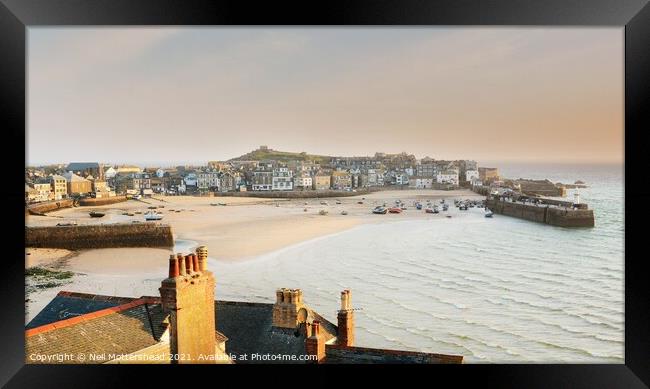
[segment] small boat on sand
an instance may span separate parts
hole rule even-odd
[[[348,215],[348,212],[344,210],[341,212],[341,215]]]
[[[372,213],[377,214],[386,214],[388,210],[385,207],[381,206],[377,206],[379,207],[375,207],[372,211]]]
[[[388,209],[388,212],[391,213],[401,213],[402,211],[402,209],[398,207],[392,207]]]
[[[91,218],[100,218],[105,216],[105,213],[94,211],[90,211],[89,214]]]
[[[328,211],[324,210],[320,210],[319,213],[319,215],[327,215],[328,213]]]
[[[488,209],[486,209],[485,217],[488,218],[492,218],[493,216],[493,212]]]
[[[363,204],[363,201],[358,201],[357,204]]]
[[[157,221],[162,219],[163,217],[162,215],[157,213],[151,212],[147,212],[145,215],[145,220],[148,221]]]

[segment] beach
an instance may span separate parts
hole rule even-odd
[[[453,204],[453,198],[483,198],[468,190],[441,191],[433,190],[400,190],[379,192],[351,197],[316,199],[271,199],[236,197],[157,196],[143,201],[134,200],[103,206],[68,208],[49,213],[45,216],[26,216],[26,226],[54,226],[60,222],[74,221],[79,224],[145,222],[143,214],[155,206],[163,215],[162,223],[171,224],[177,250],[185,252],[199,245],[207,245],[212,262],[235,263],[254,259],[262,255],[304,242],[345,231],[359,225],[383,223],[413,219],[445,219],[442,214],[433,215],[416,210],[412,203],[417,200],[424,202],[428,199],[438,202],[441,198]],[[26,298],[26,321],[30,320],[61,290],[72,290],[80,292],[126,296],[157,295],[157,289],[167,270],[167,259],[174,249],[122,248],[69,251],[71,250],[26,248],[26,267],[40,267],[74,272],[75,276],[68,282],[56,287],[33,291]],[[401,200],[410,208],[400,214],[373,215],[371,209],[384,203],[391,206],[397,198]],[[93,210],[104,212],[103,218],[91,218],[87,213]],[[327,215],[319,215],[320,210],[327,210]],[[134,213],[128,217],[122,213]],[[344,209],[348,215],[340,214]]]
[[[413,201],[437,200],[445,198],[452,202],[454,198],[484,198],[468,190],[443,191],[431,190],[401,190],[397,191],[382,191],[369,194],[349,197],[320,199],[269,199],[234,197],[193,197],[189,196],[159,197],[142,201],[130,200],[126,202],[102,206],[69,208],[52,212],[44,216],[26,216],[26,226],[54,226],[59,223],[73,220],[79,224],[144,222],[143,214],[148,211],[148,207],[165,207],[155,209],[163,214],[162,223],[171,225],[175,239],[196,241],[199,245],[207,245],[212,257],[222,260],[242,260],[272,251],[307,240],[342,231],[363,223],[374,223],[408,218],[431,217],[422,211],[416,212],[412,205]],[[372,215],[371,209],[384,203],[391,206],[397,198],[403,201],[412,209],[396,215]],[[38,263],[47,258],[53,251],[33,252],[31,260]],[[106,213],[103,218],[91,218],[87,213],[94,210]],[[318,213],[324,209],[329,213],[324,216]],[[124,216],[125,212],[134,213],[134,216]],[[346,211],[348,215],[342,215],[341,211]],[[327,206],[320,203],[327,202]]]

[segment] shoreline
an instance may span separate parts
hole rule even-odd
[[[127,222],[135,217],[122,216],[122,212],[147,211],[149,206],[164,205],[160,210],[164,215],[163,223],[171,224],[174,238],[183,248],[204,245],[208,246],[210,262],[229,265],[258,260],[293,247],[339,234],[364,225],[412,220],[445,220],[443,214],[431,215],[414,209],[411,202],[428,198],[432,200],[445,199],[482,197],[469,191],[413,191],[407,197],[403,191],[385,191],[364,195],[341,198],[341,204],[334,204],[338,199],[299,199],[283,200],[251,198],[218,198],[182,197],[165,198],[165,202],[150,200],[150,204],[132,201],[95,207],[72,208],[55,211],[49,216],[27,216],[26,225],[54,225],[63,220],[75,220],[80,224]],[[26,323],[48,304],[61,289],[87,293],[137,297],[157,294],[157,289],[167,270],[167,260],[174,249],[137,247],[72,250],[26,248],[25,267],[39,266],[46,269],[70,271],[75,273],[70,281],[56,287],[34,291],[26,295]],[[369,210],[384,202],[391,203],[400,197],[410,208],[401,214],[374,215]],[[102,209],[107,215],[99,221],[88,216],[92,208]],[[213,206],[209,204],[224,201],[228,206]],[[324,217],[317,213],[326,208],[330,213]],[[341,215],[341,210],[346,210],[349,215]],[[319,201],[327,201],[329,205],[321,205]]]

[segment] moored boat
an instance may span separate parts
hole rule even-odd
[[[144,215],[146,221],[157,221],[162,219],[163,217],[162,215],[157,213],[152,212],[148,212]]]
[[[388,210],[385,207],[381,206],[377,206],[379,207],[375,207],[372,211],[372,213],[377,214],[386,214]]]
[[[402,209],[398,207],[392,207],[388,209],[388,212],[391,213],[401,213],[402,211]]]
[[[90,211],[89,214],[91,218],[100,218],[106,215],[105,214],[105,213],[94,211]]]

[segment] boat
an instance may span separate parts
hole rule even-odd
[[[452,216],[451,215],[447,215],[446,218],[452,218]]]
[[[160,220],[164,217],[160,214],[159,214],[152,212],[148,212],[144,215],[146,221],[155,221]]]
[[[416,205],[416,209],[420,210],[422,209],[422,205],[421,203],[417,203]]]
[[[434,212],[433,208],[428,207],[425,209],[425,213],[429,213],[433,214]]]
[[[358,201],[357,204],[363,204],[363,201]]]
[[[148,209],[153,209],[151,210],[156,209],[157,209],[157,206],[149,206]]]
[[[388,212],[391,213],[401,213],[402,211],[402,209],[398,207],[392,207],[388,209]]]
[[[403,205],[399,208],[402,210],[407,210],[407,207],[404,205]]]
[[[342,204],[341,201],[337,200],[336,203],[336,204],[340,204],[338,205]]]
[[[319,213],[319,215],[327,215],[328,213],[328,211],[324,210],[320,210]]]
[[[492,218],[493,216],[493,212],[488,209],[486,209],[485,217],[488,218]]]
[[[57,226],[76,226],[77,224],[77,222],[73,220],[71,221],[57,223]]]
[[[90,211],[89,214],[91,218],[100,218],[106,215],[105,214],[105,213],[94,211]]]
[[[433,213],[435,214],[439,213],[439,210],[437,206],[434,206],[433,209]]]
[[[323,205],[328,205],[328,202],[324,201],[321,201],[320,204]]]
[[[348,215],[348,212],[344,210],[341,212],[341,215]]]
[[[443,204],[443,211],[448,211],[448,206],[447,204]]]
[[[303,211],[306,212],[309,210],[306,208],[304,208]]]
[[[385,207],[381,206],[377,206],[379,207],[375,207],[372,211],[372,213],[377,214],[386,214],[388,210]]]

